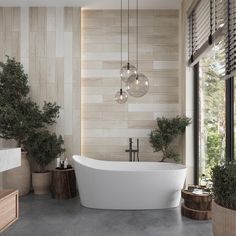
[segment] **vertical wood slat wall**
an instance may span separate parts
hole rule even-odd
[[[128,160],[128,154],[124,152],[128,147],[128,137],[140,138],[140,157],[142,161],[158,160],[158,156],[151,147],[148,140],[148,135],[156,123],[155,121],[156,117],[167,116],[173,116],[179,113],[179,97],[178,64],[178,11],[174,10],[139,10],[139,69],[150,79],[150,90],[146,96],[139,98],[135,98],[129,97],[128,103],[121,105],[117,104],[114,100],[114,95],[120,88],[119,74],[120,64],[120,10],[82,10],[82,152],[84,155],[99,159],[118,160]],[[130,56],[132,64],[136,65],[136,12],[131,10],[130,29]],[[123,59],[127,61],[127,11],[124,11],[123,28],[124,33],[123,42]]]
[[[66,156],[70,157],[73,153],[80,153],[80,129],[81,131],[80,123],[81,119],[80,110],[80,98],[81,94],[80,87],[80,65],[81,49],[80,51],[81,39],[80,35],[81,29],[81,9],[77,7],[5,7],[0,7],[0,61],[5,61],[5,54],[14,57],[23,63],[25,71],[29,74],[29,78],[32,98],[41,105],[46,101],[56,102],[61,106],[60,113],[60,117],[56,125],[52,129],[63,136],[65,141],[65,146],[67,150]]]

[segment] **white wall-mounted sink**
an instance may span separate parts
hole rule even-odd
[[[0,172],[1,172],[18,167],[21,165],[21,149],[19,148],[0,148]]]

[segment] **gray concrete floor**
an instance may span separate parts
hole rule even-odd
[[[3,236],[85,236],[212,236],[211,229],[211,221],[195,221],[181,216],[180,212],[180,208],[160,210],[134,211],[123,211],[99,210],[89,209],[81,206],[78,197],[70,200],[55,200],[50,198],[50,196],[41,196],[29,195],[20,199],[20,219],[0,235]]]

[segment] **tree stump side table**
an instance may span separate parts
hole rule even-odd
[[[71,169],[54,169],[52,172],[52,180],[51,189],[52,197],[55,199],[69,199],[75,197],[76,197],[77,193],[76,188],[76,181],[75,172],[73,168],[69,168]]]
[[[211,198],[210,194],[194,194],[191,192],[186,190],[182,190],[181,194],[183,199],[184,199],[184,203],[182,204],[181,209],[182,215],[186,216],[186,217],[198,220],[206,220],[211,219],[211,214],[212,200],[212,196]]]

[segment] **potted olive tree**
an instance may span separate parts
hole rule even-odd
[[[214,199],[212,205],[212,220],[213,232],[214,236],[220,236],[224,235],[231,236],[236,236],[236,164],[232,163],[220,166],[220,165],[214,167],[212,170],[213,191]]]
[[[54,103],[44,103],[42,110],[29,96],[30,89],[28,81],[28,75],[24,73],[22,64],[14,59],[7,56],[6,62],[0,62],[0,138],[12,140],[16,140],[16,146],[22,148],[21,166],[4,173],[4,184],[9,188],[18,188],[20,195],[29,194],[31,178],[30,167],[23,144],[29,135],[32,132],[45,127],[54,123],[59,114],[59,107]]]
[[[32,183],[35,194],[45,194],[49,193],[50,189],[51,179],[51,172],[46,169],[47,165],[53,160],[62,154],[66,150],[62,146],[64,142],[61,135],[57,137],[56,133],[50,133],[46,130],[41,130],[41,131],[33,133],[28,137],[25,143],[25,147],[28,153],[30,158],[36,163],[36,171],[32,173]]]
[[[172,159],[176,161],[176,162],[179,161],[179,155],[171,145],[175,138],[185,133],[185,128],[191,123],[191,119],[187,117],[183,116],[182,117],[178,116],[177,116],[173,118],[168,118],[164,117],[160,118],[157,118],[157,127],[153,130],[151,131],[150,135],[149,140],[154,150],[154,152],[162,152],[162,157],[161,162],[163,162],[167,159]]]

